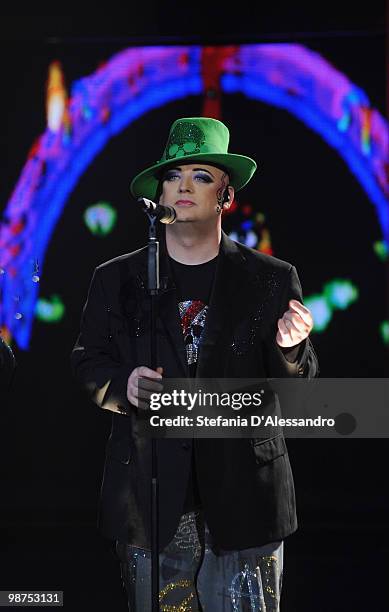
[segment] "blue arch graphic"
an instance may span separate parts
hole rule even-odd
[[[168,102],[204,93],[203,69],[201,59],[202,47],[146,47],[126,50],[116,55],[95,73],[74,83],[68,107],[68,121],[55,133],[48,128],[40,137],[31,152],[8,204],[0,228],[0,266],[6,272],[0,276],[2,288],[0,324],[8,329],[20,348],[27,350],[40,286],[31,281],[31,262],[36,259],[43,263],[48,243],[69,196],[83,173],[109,140],[147,111],[160,107]],[[241,45],[227,56],[222,68],[221,87],[225,93],[240,92],[249,97],[288,110],[316,132],[342,156],[363,187],[376,209],[384,239],[388,242],[389,232],[388,186],[385,166],[388,162],[388,125],[382,116],[371,107],[366,94],[317,54],[299,44]],[[14,318],[18,309],[23,314],[22,318]]]

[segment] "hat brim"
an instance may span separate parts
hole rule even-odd
[[[135,176],[130,185],[130,191],[134,197],[145,197],[149,199],[155,198],[157,189],[161,176],[161,170],[168,166],[178,167],[182,164],[190,163],[192,161],[200,160],[205,163],[225,168],[229,175],[230,179],[230,184],[234,187],[235,191],[242,189],[251,179],[257,167],[256,161],[246,156],[230,153],[223,154],[213,153],[206,154],[202,153],[187,155],[178,158],[161,161]]]

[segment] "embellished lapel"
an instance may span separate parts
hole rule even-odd
[[[227,334],[232,327],[236,319],[242,316],[242,310],[247,302],[250,292],[250,286],[245,258],[235,243],[222,231],[218,262],[204,330],[200,348],[196,371],[196,377],[209,377],[213,370],[211,363],[212,359],[216,359],[220,364],[225,355],[219,353],[215,354],[215,349],[221,334]]]
[[[158,303],[158,315],[162,326],[175,351],[182,369],[181,377],[188,377],[189,375],[186,352],[178,304],[177,293],[167,255],[167,253],[162,242],[160,262],[160,291]]]
[[[160,254],[159,258],[160,270],[160,288],[158,298],[158,306],[157,333],[163,331],[170,342],[175,353],[182,371],[176,377],[185,377],[189,376],[189,371],[186,358],[186,353],[178,306],[176,289],[173,278],[173,274],[169,262],[167,254],[164,228],[161,228],[159,235],[159,242]],[[144,287],[144,300],[150,300],[147,294],[148,263],[147,256],[148,250],[146,246],[139,264],[139,277]],[[149,313],[149,306],[147,310]]]

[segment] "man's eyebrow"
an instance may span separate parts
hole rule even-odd
[[[192,171],[202,171],[206,172],[212,176],[214,178],[215,178],[213,174],[208,170],[204,168],[199,167],[197,168],[193,168]],[[182,167],[174,167],[167,170],[166,171],[167,174],[170,171],[168,170],[173,171],[175,170],[182,171]]]
[[[206,172],[212,176],[214,179],[214,175],[208,170],[204,168],[198,167],[200,168],[194,168],[193,171],[202,171]]]

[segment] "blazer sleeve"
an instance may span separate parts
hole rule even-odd
[[[129,414],[131,406],[127,398],[127,383],[131,370],[129,364],[124,365],[119,360],[111,334],[109,316],[109,308],[104,291],[100,270],[96,267],[91,281],[86,302],[81,317],[80,332],[70,357],[72,372],[74,376],[85,390],[90,398],[100,407],[121,414]]]
[[[12,383],[15,369],[16,365],[16,361],[12,350],[10,346],[5,342],[0,335],[0,392],[4,390],[4,391],[9,389]]]
[[[304,340],[294,347],[286,348],[281,347],[276,343],[277,325],[277,320],[282,317],[285,312],[289,307],[289,300],[295,299],[303,303],[302,290],[300,281],[295,267],[291,266],[287,275],[281,294],[275,327],[272,331],[272,338],[270,338],[269,363],[270,372],[275,376],[284,376],[313,378],[319,376],[319,369],[318,360],[313,346],[309,336]]]

